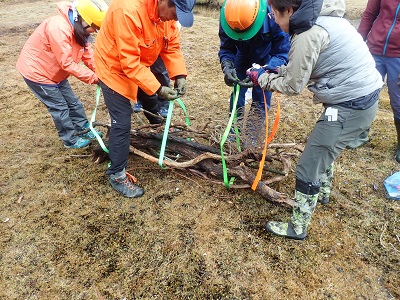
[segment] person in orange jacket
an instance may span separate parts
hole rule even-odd
[[[165,86],[169,86],[170,84],[170,80],[168,72],[160,56],[159,56],[152,66],[150,66],[150,69],[161,85]],[[159,96],[158,99],[159,108],[158,113],[161,117],[166,118],[167,118],[169,102]],[[138,98],[132,110],[136,113],[141,112],[143,111],[143,107],[139,99]]]
[[[82,103],[74,93],[67,79],[71,75],[88,84],[96,84],[98,80],[95,73],[94,54],[89,38],[91,34],[98,31],[107,10],[108,6],[103,0],[77,0],[73,2],[59,2],[57,6],[59,14],[48,18],[39,25],[26,42],[19,56],[16,66],[28,86],[34,94],[47,108],[53,120],[59,136],[62,140],[66,148],[82,148],[90,144],[89,139],[96,138],[92,132],[79,135],[75,134],[86,129],[90,126]],[[88,67],[80,66],[80,60]]]
[[[143,189],[135,185],[131,180],[132,176],[126,170],[129,153],[132,105],[131,101],[136,102],[136,98],[140,99],[144,109],[156,115],[158,111],[158,95],[170,101],[176,99],[186,91],[186,77],[187,73],[183,56],[180,50],[180,40],[178,20],[181,25],[185,27],[192,26],[194,19],[192,11],[196,0],[113,0],[104,19],[102,27],[97,37],[95,52],[96,72],[111,119],[111,126],[109,138],[109,156],[111,163],[106,173],[110,176],[110,183],[113,188],[128,198],[139,197],[144,193]],[[156,60],[160,55],[174,84],[175,90],[169,86],[162,86],[151,71],[150,67]],[[160,123],[161,119],[146,113],[145,114],[150,123]]]

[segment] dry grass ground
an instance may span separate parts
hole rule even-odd
[[[274,205],[250,191],[232,190],[171,169],[161,170],[158,166],[132,155],[129,164],[132,171],[139,179],[146,192],[143,197],[135,200],[125,199],[112,190],[105,175],[106,164],[96,165],[90,159],[91,149],[78,151],[64,149],[46,109],[30,92],[15,68],[15,63],[20,50],[30,33],[46,16],[56,13],[53,1],[0,1],[0,197],[0,299],[274,299],[395,299],[400,297],[399,261],[400,255],[400,202],[387,200],[382,183],[384,179],[400,169],[394,158],[396,138],[386,89],[382,91],[379,111],[371,130],[372,141],[360,149],[344,151],[337,161],[331,204],[317,207],[306,241],[299,242],[277,238],[265,233],[263,226],[267,220],[288,218],[290,211]],[[188,66],[188,93],[183,99],[193,119],[192,126],[199,129],[209,120],[226,120],[230,89],[224,85],[217,56],[218,46],[218,18],[196,13],[195,26],[182,29],[182,47]],[[312,104],[310,92],[305,91],[300,97],[282,98],[282,118],[275,141],[304,144],[322,108]],[[89,116],[95,107],[95,88],[71,79],[72,86],[82,100]],[[295,172],[291,172],[286,180],[272,187],[279,191],[293,194]],[[101,103],[96,120],[108,122],[106,107]],[[134,127],[144,120],[136,114],[133,119]],[[181,117],[178,108],[174,117]]]

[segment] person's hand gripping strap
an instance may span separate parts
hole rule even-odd
[[[238,83],[241,86],[249,88],[250,87],[258,86],[259,84],[258,80],[263,74],[270,73],[277,73],[277,70],[269,67],[268,65],[261,66],[255,63],[253,63],[251,68],[249,68],[246,72],[247,77]]]
[[[161,96],[163,98],[170,101],[170,100],[174,100],[178,98],[179,96],[177,91],[176,90],[166,86],[161,86],[161,87],[157,93],[157,95]]]
[[[237,76],[236,70],[233,62],[229,60],[226,60],[221,63],[221,67],[224,74],[224,79],[225,83],[229,86],[232,86],[240,81],[240,80]]]
[[[186,78],[182,76],[183,77],[177,77],[174,84],[174,88],[177,92],[179,96],[184,95],[186,92]]]

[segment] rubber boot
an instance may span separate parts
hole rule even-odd
[[[348,149],[355,149],[360,147],[366,144],[370,140],[369,135],[370,128],[368,128],[368,129],[364,131],[357,137],[351,141],[349,143],[346,147]]]
[[[328,168],[321,178],[319,195],[318,198],[318,202],[322,204],[328,204],[331,192],[332,182],[334,170],[334,163],[332,163]]]
[[[397,133],[397,145],[396,154],[395,158],[398,163],[400,163],[400,119],[394,119],[394,121]]]
[[[319,191],[319,185],[309,183],[305,183],[299,180],[296,180],[295,203],[292,216],[290,222],[281,222],[271,221],[266,224],[266,230],[275,235],[298,240],[302,240],[306,237],[307,233],[307,229],[310,223],[312,215],[315,209],[318,197]]]

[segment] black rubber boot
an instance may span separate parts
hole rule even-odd
[[[394,119],[394,121],[397,133],[397,143],[396,154],[395,158],[398,163],[400,163],[400,119]]]

